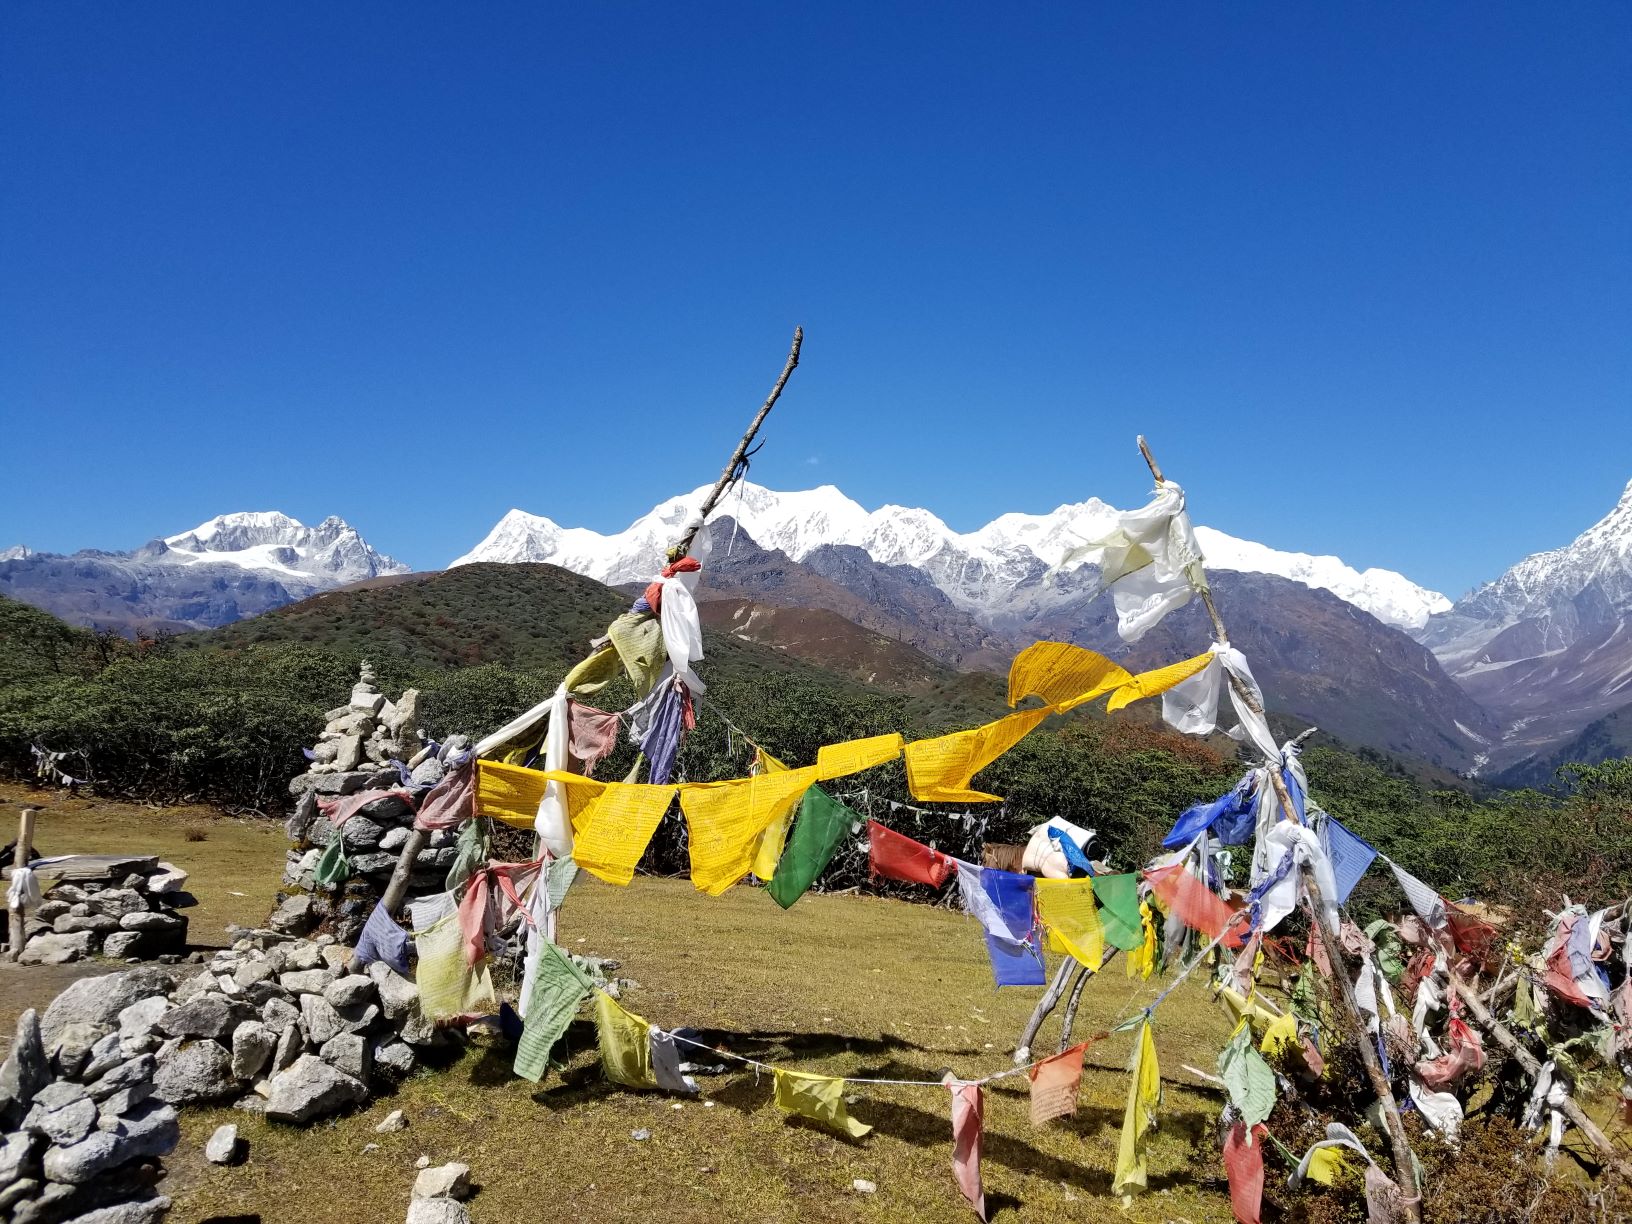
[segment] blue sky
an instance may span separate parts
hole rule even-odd
[[[1282,548],[1335,553],[1457,594],[1533,550],[1564,543],[1610,508],[1632,473],[1632,25],[1625,5],[766,5],[71,4],[39,1],[0,8],[0,394],[8,460],[0,487],[0,545],[127,548],[230,509],[282,509],[312,523],[333,512],[411,565],[435,568],[469,547],[512,505],[602,530],[619,529],[662,497],[712,479],[780,367],[794,323],[806,327],[805,358],[771,424],[753,476],[774,488],[833,482],[864,504],[924,505],[965,531],[1006,510],[1042,511],[1092,495],[1131,505],[1149,488],[1132,436],[1147,432],[1202,522]]]

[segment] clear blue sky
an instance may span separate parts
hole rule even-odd
[[[1146,431],[1203,522],[1277,547],[1334,553],[1457,593],[1533,550],[1563,543],[1609,509],[1632,472],[1632,15],[1624,3],[1223,5],[88,4],[21,0],[0,11],[0,409],[5,416],[0,545],[127,548],[234,508],[347,517],[378,547],[422,568],[464,552],[512,505],[606,531],[714,475],[781,364],[794,323],[806,327],[805,361],[773,419],[754,478],[778,488],[833,482],[864,504],[925,505],[964,531],[1005,510],[1041,511],[1092,495],[1131,505],[1149,488],[1132,437]]]

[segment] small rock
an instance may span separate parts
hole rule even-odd
[[[300,998],[301,1019],[309,1041],[316,1045],[322,1045],[344,1029],[342,1018],[330,1004],[318,994],[303,994]]]
[[[162,860],[158,865],[160,870],[146,878],[146,887],[149,893],[162,895],[180,890],[188,880],[188,873]]]
[[[424,1168],[418,1173],[412,1192],[414,1199],[462,1199],[469,1196],[469,1165],[457,1162],[451,1162],[441,1166]]]
[[[316,925],[317,918],[313,911],[313,898],[305,894],[296,894],[285,899],[267,920],[267,925],[275,931],[298,935],[304,934]]]
[[[212,1163],[223,1165],[233,1163],[238,1153],[239,1140],[237,1126],[229,1123],[218,1127],[207,1142],[204,1149],[205,1158]]]
[[[412,1047],[400,1040],[391,1038],[373,1042],[373,1066],[389,1078],[395,1080],[402,1080],[413,1070],[416,1060]]]
[[[128,913],[145,911],[148,907],[142,895],[134,889],[128,888],[105,889],[90,896],[85,903],[91,914],[107,915],[117,919]]]
[[[77,1022],[61,1028],[48,1046],[51,1059],[62,1075],[77,1078],[89,1064],[96,1045],[110,1030],[107,1026],[88,1022]]]
[[[393,1133],[407,1128],[408,1122],[402,1109],[394,1109],[374,1128],[377,1133]]]
[[[274,1074],[288,1068],[304,1051],[306,1044],[304,1027],[297,1021],[284,1030],[279,1036],[269,1069]]]
[[[129,1055],[124,1052],[120,1035],[117,1031],[108,1033],[94,1044],[91,1048],[89,1060],[81,1070],[78,1077],[82,1082],[88,1083],[100,1078],[104,1074],[127,1059]]]
[[[86,1089],[93,1100],[103,1101],[109,1099],[122,1090],[140,1085],[150,1087],[156,1075],[157,1061],[153,1054],[142,1053],[108,1072]]]
[[[121,1046],[128,1051],[136,1051],[151,1038],[159,1020],[171,1010],[170,1002],[162,995],[154,995],[134,1002],[122,1010],[117,1017]]]
[[[235,1005],[219,994],[205,994],[164,1014],[155,1026],[159,1032],[171,1037],[190,1037],[217,1040],[228,1040],[235,1029],[247,1017],[243,1005]]]
[[[43,1112],[38,1100],[24,1126],[46,1136],[54,1145],[67,1146],[78,1142],[87,1136],[96,1125],[99,1112],[96,1103],[84,1095],[80,1098],[58,1108]]]
[[[465,1204],[449,1199],[411,1199],[404,1224],[471,1224],[471,1218]]]
[[[430,1164],[430,1160],[429,1156],[425,1154],[421,1154],[415,1161],[415,1168],[422,1169],[428,1168]]]
[[[876,1193],[877,1189],[876,1183],[870,1180],[858,1178],[853,1180],[852,1187],[858,1192],[866,1194],[871,1194]]]
[[[284,999],[277,997],[271,997],[263,1004],[261,1010],[261,1020],[268,1030],[275,1034],[280,1034],[291,1025],[300,1021],[300,1012],[298,1007]]]
[[[32,1103],[36,1094],[50,1082],[51,1074],[42,1039],[39,1013],[30,1007],[18,1017],[12,1048],[0,1067],[0,1127],[12,1118],[20,1118]]]
[[[254,1079],[270,1060],[277,1049],[278,1037],[260,1021],[245,1021],[233,1031],[231,1063],[233,1075],[240,1079]]]
[[[172,933],[185,931],[187,920],[182,916],[153,911],[138,911],[124,914],[119,920],[121,929],[135,931]]]
[[[650,1139],[652,1134],[651,1130],[644,1128],[639,1128],[631,1132],[631,1138],[639,1143]]]
[[[280,986],[285,990],[296,994],[321,996],[335,976],[331,970],[324,968],[309,969],[283,973],[279,979]]]
[[[407,827],[394,827],[386,832],[381,839],[378,847],[381,852],[394,852],[399,851],[401,847],[408,839],[410,832]]]
[[[369,978],[361,974],[353,974],[338,978],[329,984],[322,993],[325,1000],[338,1010],[367,1003],[374,997],[376,990],[374,982]],[[342,954],[348,954],[346,950],[342,949]]]
[[[365,1036],[351,1033],[340,1033],[321,1046],[319,1056],[340,1070],[366,1084],[370,1077],[372,1069],[372,1048]]]
[[[48,933],[35,936],[24,947],[19,959],[20,963],[30,965],[48,965],[68,963],[81,959],[89,954],[91,946],[91,931],[79,931],[71,933]]]

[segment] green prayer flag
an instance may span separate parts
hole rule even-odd
[[[349,860],[345,854],[340,830],[335,828],[327,848],[319,860],[314,870],[314,882],[321,887],[334,887],[344,882],[350,875]]]
[[[537,969],[527,1005],[524,1031],[518,1043],[514,1063],[514,1073],[533,1082],[540,1082],[548,1070],[550,1052],[563,1035],[582,1002],[593,989],[593,981],[556,945],[547,939],[541,939]]]
[[[467,822],[456,843],[456,855],[447,875],[445,886],[449,892],[455,892],[472,875],[487,863],[489,851],[488,840],[483,821],[473,819]]]
[[[1244,1018],[1218,1056],[1217,1064],[1220,1076],[1225,1082],[1230,1099],[1242,1116],[1248,1127],[1267,1120],[1274,1107],[1276,1092],[1274,1073],[1254,1045],[1250,1028]]]
[[[791,907],[814,883],[832,859],[845,835],[860,817],[852,810],[813,785],[804,793],[796,820],[767,889],[773,899],[784,909]]]
[[[1101,904],[1100,916],[1106,943],[1124,951],[1130,951],[1144,946],[1144,935],[1138,897],[1139,873],[1124,873],[1115,875],[1097,875],[1093,877],[1094,898]]]
[[[551,910],[559,909],[569,888],[576,878],[580,867],[573,858],[557,858],[547,864],[547,889],[549,896]]]

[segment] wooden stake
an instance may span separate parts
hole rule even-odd
[[[1402,1190],[1403,1210],[1408,1224],[1421,1224],[1421,1190],[1416,1181],[1415,1166],[1394,1094],[1358,1009],[1349,972],[1336,936],[1321,919],[1321,899],[1312,871],[1305,864],[1304,875],[1311,906],[1311,917],[1337,980],[1344,1021],[1350,1039],[1357,1044],[1367,1076],[1381,1106],[1392,1147],[1396,1181]],[[1283,777],[1279,761],[1269,761],[1267,773],[1278,800],[1289,821],[1301,823]],[[1265,711],[1257,695],[1232,673],[1226,672],[1235,695],[1255,714],[1262,717]],[[1229,636],[1209,590],[1198,591],[1210,618],[1217,643],[1228,644]],[[1139,448],[1157,482],[1165,478],[1144,436],[1138,436]]]
[[[744,463],[755,435],[777,401],[790,376],[798,364],[803,335],[802,327],[796,326],[788,358],[768,397],[742,437],[713,489],[704,501],[693,526],[677,542],[669,551],[669,560],[673,561],[688,553],[703,523],[739,475],[739,467]]]
[[[1533,1076],[1539,1074],[1541,1064],[1488,1009],[1469,985],[1453,974],[1451,978],[1451,985],[1476,1023],[1486,1031]],[[1607,1162],[1623,1178],[1632,1181],[1632,1165],[1618,1153],[1607,1136],[1569,1095],[1558,1108],[1605,1156]]]
[[[13,871],[26,866],[30,862],[37,808],[23,807],[20,811],[18,836],[14,848]],[[26,913],[21,906],[9,908],[8,960],[15,961],[19,959],[25,940]]]

